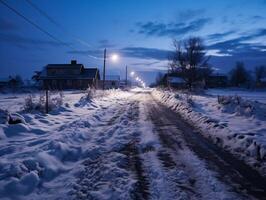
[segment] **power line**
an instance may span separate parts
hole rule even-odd
[[[37,24],[32,21],[18,11],[14,8],[12,7],[4,1],[2,0],[0,0],[0,2],[8,8],[19,16],[23,18],[26,21],[42,32],[54,40],[62,44],[71,48],[71,49],[75,49],[74,48],[66,43],[65,43],[59,39],[52,35],[52,34],[45,30]]]
[[[6,1],[0,0],[0,4],[1,3],[12,11],[16,14],[21,17],[26,21],[39,30],[54,40],[60,43],[65,46],[67,46],[73,50],[77,51],[77,49],[76,49],[72,46],[64,42],[53,35],[44,29],[40,26],[29,19],[14,8],[5,2]],[[87,55],[90,57],[94,59],[98,59],[102,60],[102,59],[91,55]]]
[[[66,32],[74,39],[81,44],[87,46],[87,47],[91,47],[92,46],[85,41],[72,34],[67,30],[59,23],[50,16],[42,9],[35,4],[30,0],[25,0],[28,4],[36,10],[43,16],[47,19],[53,24],[58,27],[65,32]]]
[[[29,5],[30,3],[30,7],[31,6],[35,9],[42,15],[47,18],[50,22],[56,25],[61,27],[62,26],[58,23],[44,11],[37,6],[31,1],[29,0],[25,0]]]

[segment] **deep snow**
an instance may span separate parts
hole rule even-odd
[[[228,91],[221,90],[209,91],[209,94],[197,95],[189,95],[181,92],[154,90],[152,93],[155,98],[174,110],[181,114],[182,117],[201,130],[201,134],[212,139],[216,144],[230,151],[245,160],[249,164],[259,170],[262,174],[266,175],[266,104],[254,100],[255,96],[251,95],[253,100],[249,100],[252,98],[245,99],[249,94],[248,92],[242,93],[242,97],[230,96],[224,96],[224,98],[230,99],[230,103],[220,104],[218,101],[217,95],[221,95],[228,94]],[[262,99],[262,94],[266,95],[266,92],[262,93],[259,99]]]
[[[138,89],[130,91],[113,90],[105,92],[97,92],[93,99],[87,99],[86,94],[82,92],[65,92],[63,104],[48,114],[44,114],[37,111],[27,112],[23,111],[25,95],[21,94],[2,95],[0,101],[0,109],[7,109],[12,113],[19,112],[19,115],[25,119],[25,123],[10,125],[6,123],[0,125],[0,199],[132,199],[137,198],[141,195],[148,195],[152,199],[171,199],[179,197],[181,199],[197,199],[199,194],[202,199],[214,198],[221,199],[235,199],[238,194],[232,193],[231,188],[218,180],[213,172],[206,168],[206,164],[187,148],[183,149],[180,155],[173,152],[163,146],[148,115],[147,104],[152,102],[150,95],[145,95],[146,90]],[[170,106],[176,106],[176,94],[153,91],[153,96]],[[162,156],[170,154],[178,165],[174,168],[166,170],[163,166]],[[191,185],[190,180],[197,180],[195,186],[196,194],[187,191]],[[36,101],[39,94],[35,94]],[[223,135],[228,136],[226,131]]]

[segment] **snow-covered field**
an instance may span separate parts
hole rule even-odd
[[[99,92],[91,99],[86,99],[86,93],[75,91],[64,92],[63,103],[48,114],[36,111],[24,111],[25,100],[26,94],[5,94],[0,96],[0,108],[19,113],[26,123],[12,124],[4,123],[0,124],[0,199],[118,199],[176,199],[242,199],[243,195],[234,192],[231,185],[227,185],[216,177],[216,173],[206,167],[206,162],[198,157],[195,152],[188,148],[182,138],[181,131],[174,127],[165,126],[166,134],[171,132],[173,137],[180,142],[181,148],[177,149],[168,146],[159,134],[157,125],[151,120],[151,108],[158,106],[150,94],[150,90],[135,89],[131,91],[112,90],[105,92]],[[234,113],[222,112],[221,108],[217,108],[216,97],[202,96],[193,96],[193,106],[188,105],[181,95],[177,98],[177,94],[155,90],[153,96],[191,119],[203,124],[201,128],[210,131],[221,129],[220,136],[216,138],[223,138],[224,144],[235,148],[242,147],[251,139],[257,142],[265,142],[264,132],[265,128],[264,118],[253,116],[255,117],[238,116]],[[252,134],[244,132],[244,128],[239,125],[243,119],[249,120],[244,126],[252,128]],[[238,126],[239,129],[236,136],[227,130]],[[211,119],[219,124],[218,128],[213,124],[204,123]],[[36,102],[39,98],[39,94],[35,93],[32,101]],[[261,145],[261,155],[266,155]],[[249,152],[254,152],[252,143]],[[257,153],[257,149],[254,155],[250,154],[251,159]],[[250,124],[257,122],[256,127]],[[192,109],[191,114],[185,112]],[[175,135],[177,130],[181,135]],[[224,139],[231,137],[235,139]],[[223,129],[219,127],[227,127]]]
[[[265,100],[266,92],[250,92],[245,91],[211,90],[209,90],[207,95],[188,95],[178,92],[154,90],[153,95],[156,99],[162,102],[166,105],[179,113],[192,124],[201,130],[202,134],[210,138],[218,145],[241,157],[252,166],[258,169],[265,175],[266,173],[266,104],[262,103]],[[225,100],[230,99],[230,102],[218,103],[217,95],[225,95]],[[239,94],[241,98],[229,95]]]
[[[133,136],[128,133],[134,131],[131,124],[135,122],[131,122],[125,117],[120,119],[120,112],[130,112],[131,104],[128,105],[127,97],[132,94],[126,92],[112,91],[103,96],[92,101],[79,101],[84,93],[69,92],[65,94],[64,100],[68,105],[64,105],[49,114],[44,114],[35,112],[31,113],[19,112],[25,119],[26,123],[12,125],[4,124],[0,124],[0,194],[0,198],[39,199],[65,199],[71,196],[74,198],[82,198],[84,186],[88,193],[94,191],[93,196],[98,199],[109,199],[111,194],[123,199],[127,199],[123,192],[133,188],[131,175],[117,165],[123,165],[124,159],[123,154],[119,153],[115,153],[115,148],[119,149],[122,144],[128,142],[128,138]],[[13,96],[4,95],[1,99],[0,108],[15,112],[23,109],[25,95],[20,94]],[[88,177],[94,174],[94,177],[84,178],[83,169],[86,165],[92,165],[87,173]],[[97,185],[93,185],[93,179],[102,179],[107,185],[100,186],[100,181],[98,180]],[[108,188],[108,181],[116,181],[118,185],[114,188]],[[122,122],[117,125],[112,126],[112,122],[118,120]],[[105,154],[100,160],[96,160],[97,156]],[[95,175],[101,170],[101,177]],[[91,185],[86,184],[87,181],[91,182]],[[120,106],[120,111],[117,106]]]
[[[216,96],[218,95],[222,95],[231,96],[236,95],[244,98],[245,99],[251,100],[254,101],[258,101],[266,104],[266,90],[260,90],[256,91],[243,89],[242,90],[238,89],[208,89],[206,93],[212,95]]]

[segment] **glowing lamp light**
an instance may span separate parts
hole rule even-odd
[[[117,54],[113,54],[111,57],[111,60],[115,62],[118,60],[119,56]]]
[[[135,74],[135,72],[133,71],[129,74],[132,76],[136,75]]]

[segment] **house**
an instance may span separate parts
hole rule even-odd
[[[110,76],[106,76],[105,81],[105,89],[118,89],[120,86],[120,76],[118,75],[108,75]],[[101,86],[103,84],[102,80],[101,82]]]
[[[86,89],[89,87],[95,87],[95,89],[98,85],[98,82],[100,78],[99,70],[96,68],[85,68],[83,64],[78,64],[76,60],[72,60],[70,64],[49,64],[45,66],[39,78],[42,82],[42,85],[43,89],[59,90],[66,89]]]
[[[0,89],[3,88],[7,88],[9,86],[10,80],[9,78],[1,78],[0,81]]]
[[[14,88],[19,86],[18,80],[17,79],[12,77],[12,76],[7,77],[9,78],[1,78],[0,81],[0,89],[9,88]]]
[[[177,89],[185,88],[186,86],[186,82],[180,77],[168,76],[168,82],[169,86],[173,87],[174,88],[179,88]]]
[[[162,81],[165,82],[164,80],[166,80],[167,86],[169,86],[173,88],[179,89],[183,89],[187,87],[185,80],[177,73],[168,73],[170,74],[166,74]]]
[[[226,75],[220,74],[213,74],[209,76],[208,77],[206,80],[206,86],[210,88],[220,87],[224,87],[228,86],[228,77]]]

